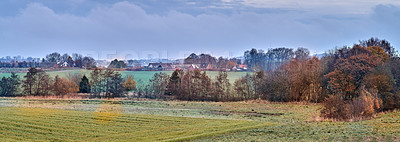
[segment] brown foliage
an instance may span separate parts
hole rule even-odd
[[[124,83],[123,82],[123,87],[124,87],[126,91],[132,91],[136,89],[136,81],[134,81],[134,77],[132,75],[128,75]]]
[[[367,48],[356,45],[352,48],[345,48],[338,50],[334,57],[338,57],[326,61],[334,63],[334,68],[327,74],[325,76],[328,80],[327,88],[330,89],[330,93],[335,95],[328,97],[324,103],[324,107],[321,112],[322,117],[332,118],[342,120],[356,119],[358,120],[372,117],[379,111],[383,109],[393,108],[397,102],[391,101],[396,97],[393,94],[393,88],[394,80],[389,67],[385,66],[385,62],[390,61],[390,56],[380,47],[372,46]]]
[[[374,56],[376,56],[380,58],[384,61],[386,62],[387,61],[390,59],[390,55],[385,52],[384,49],[383,49],[380,47],[375,46],[371,46],[367,48],[369,49],[367,50],[370,50]]]
[[[221,70],[215,80],[215,81],[212,82],[213,86],[213,97],[215,98],[214,101],[227,101],[232,99],[232,95],[231,94],[233,93],[231,89],[231,85],[229,81],[227,72],[226,71],[222,72]]]
[[[378,66],[381,62],[380,58],[373,56],[369,54],[362,53],[362,54],[355,55],[348,58],[343,58],[339,59],[335,65],[335,69],[331,72],[324,76],[329,78],[329,86],[333,94],[341,94],[345,95],[345,99],[351,99],[357,97],[358,93],[357,91],[360,89],[362,80],[366,74],[370,72],[372,68]]]
[[[375,89],[367,90],[363,88],[363,89],[360,90],[360,95],[357,99],[353,100],[350,104],[351,104],[353,118],[358,118],[360,119],[365,118],[369,118],[374,116],[376,112],[377,112],[381,109],[382,105],[382,100],[378,97],[377,92]]]
[[[207,76],[206,71],[195,70],[193,71],[187,71],[182,77],[180,89],[180,94],[179,98],[185,100],[201,100],[199,101],[208,100],[213,100],[212,92],[211,79]]]
[[[381,108],[382,106],[382,100],[378,97],[377,92],[376,90],[367,90],[363,88],[360,90],[360,94],[359,97],[358,97],[353,100],[344,100],[342,95],[333,95],[329,96],[323,104],[323,108],[321,111],[321,115],[322,117],[334,119],[339,120],[360,120],[373,117]]]
[[[75,93],[79,91],[79,87],[74,81],[58,77],[59,76],[56,76],[52,85],[52,89],[54,94],[58,96],[63,96],[69,93]]]
[[[320,61],[317,57],[313,57],[306,60],[293,59],[289,63],[284,65],[283,67],[289,74],[290,95],[289,98],[292,101],[303,101],[318,102],[319,98],[318,94],[319,95],[321,91],[321,86],[322,66],[320,65]]]
[[[32,68],[31,67],[25,76],[24,75],[25,80],[23,80],[23,82],[22,86],[24,90],[24,94],[25,93],[28,95],[43,96],[52,94],[51,93],[51,87],[52,81],[50,77],[47,73],[40,69]]]
[[[323,108],[321,111],[321,115],[322,117],[336,119],[341,120],[345,120],[350,119],[350,114],[351,110],[350,109],[350,105],[343,100],[339,95],[332,95],[328,97],[323,104]]]
[[[254,97],[255,91],[253,85],[253,81],[251,77],[251,75],[247,74],[246,76],[239,79],[235,81],[234,86],[234,91],[235,89],[237,96],[235,97],[239,100],[248,100],[252,98],[253,95]]]

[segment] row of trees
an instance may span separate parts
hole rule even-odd
[[[188,57],[184,59],[184,64],[208,64],[212,66],[213,68],[224,69],[231,69],[237,65],[238,65],[242,64],[241,60],[236,58],[226,59],[228,58],[219,57],[218,59],[208,54],[203,54],[197,55],[194,53],[193,53],[188,56]]]
[[[55,63],[61,66],[61,65],[66,64],[68,68],[69,67],[76,67],[83,68],[81,67],[88,68],[95,68],[96,66],[96,61],[91,57],[85,56],[84,58],[81,54],[73,53],[71,56],[66,53],[62,55],[60,53],[56,52],[46,55],[46,58],[44,58],[43,57],[42,62]]]
[[[74,93],[78,92],[78,88],[79,89],[77,84],[71,80],[65,79],[58,76],[54,76],[56,77],[54,79],[50,77],[47,73],[40,69],[34,68],[30,68],[29,70],[22,81],[23,94],[38,96],[56,95],[63,96],[69,93]]]
[[[380,111],[392,110],[400,107],[400,59],[389,42],[375,38],[371,38],[354,45],[353,47],[344,47],[330,51],[327,55],[321,58],[315,57],[310,57],[307,49],[300,48],[294,51],[287,48],[280,48],[269,50],[266,54],[262,50],[258,50],[253,49],[245,53],[246,63],[252,68],[257,67],[260,71],[245,76],[238,80],[236,80],[234,84],[230,84],[225,72],[221,72],[214,80],[207,76],[206,72],[196,71],[186,71],[176,70],[170,77],[166,74],[159,74],[153,77],[149,86],[145,90],[143,94],[150,94],[151,98],[167,97],[171,97],[182,100],[211,101],[233,101],[257,99],[262,99],[281,102],[294,101],[321,102],[325,105],[321,112],[324,117],[339,119],[368,118]],[[266,55],[273,55],[272,57]]]
[[[270,49],[266,52],[264,50],[260,50],[252,49],[244,53],[244,57],[245,61],[244,62],[247,66],[253,70],[257,71],[268,70],[273,70],[278,68],[283,64],[289,61],[294,58],[303,60],[307,58],[311,55],[310,54],[309,50],[305,48],[299,48],[295,50],[291,48],[287,48],[283,47],[282,48],[278,48]]]
[[[181,100],[196,101],[236,101],[258,99],[263,99],[273,101],[279,101],[283,102],[288,101],[298,101],[321,102],[325,98],[321,94],[323,90],[320,78],[322,74],[322,69],[319,65],[320,61],[318,58],[314,57],[303,60],[295,59],[289,63],[274,71],[262,71],[248,74],[245,76],[237,80],[232,84],[229,79],[227,72],[222,71],[214,78],[210,78],[205,71],[195,70],[188,71],[176,70],[170,75],[163,73],[159,73],[155,74],[148,85],[143,87],[143,89],[139,88],[139,93],[141,97],[156,98],[168,98],[168,97]]]
[[[237,98],[231,95],[233,87],[230,83],[227,76],[227,72],[219,72],[218,76],[214,80],[207,76],[206,71],[194,70],[185,71],[181,70],[176,70],[170,75],[163,73],[157,73],[152,77],[147,85],[142,87],[138,88],[139,97],[153,98],[169,98],[182,100],[195,101],[224,101],[233,100]]]
[[[16,61],[6,62],[1,62],[0,60],[0,68],[25,68],[39,66],[39,63],[31,61],[24,61],[20,62]]]
[[[67,75],[68,79],[60,77],[58,75],[53,78],[47,73],[43,70],[32,67],[28,70],[27,74],[23,78],[23,80],[20,80],[18,75],[12,73],[10,77],[3,77],[0,81],[0,96],[14,96],[21,95],[44,96],[57,96],[62,97],[65,95],[73,93],[89,93],[92,98],[101,98],[105,97],[109,98],[114,97],[121,97],[125,95],[129,91],[135,90],[136,86],[136,82],[133,80],[133,76],[128,76],[125,80],[120,73],[109,70],[96,69],[92,71],[90,75],[90,79],[84,75],[80,79],[80,76],[71,74]]]
[[[73,80],[64,80],[57,77],[52,79],[44,72],[32,67],[22,81],[23,93],[32,95],[63,94],[70,92],[90,93],[92,97],[122,97],[128,91],[135,90],[138,97],[155,98],[167,98],[192,101],[236,101],[258,99],[283,102],[293,101],[320,102],[324,104],[321,115],[325,117],[337,119],[367,118],[372,116],[379,111],[392,110],[400,107],[400,58],[388,41],[371,38],[353,46],[340,48],[331,51],[321,58],[309,56],[309,50],[302,48],[295,50],[288,48],[282,48],[272,49],[265,53],[261,50],[245,51],[245,63],[252,68],[257,68],[258,72],[250,73],[231,84],[227,76],[227,72],[219,72],[215,79],[208,76],[206,71],[194,70],[186,71],[176,70],[170,75],[162,72],[156,73],[148,83],[139,83],[137,88],[132,76],[123,79],[120,73],[109,70],[94,69],[88,78],[84,75],[79,81]],[[18,77],[14,74],[8,78],[4,77],[0,83],[2,95],[9,95],[19,85]],[[193,59],[202,59],[204,58],[191,55]]]
[[[62,55],[59,53],[55,52],[50,54],[46,55],[46,58],[42,58],[41,62],[34,61],[32,58],[32,60],[17,62],[19,61],[1,62],[0,63],[0,68],[20,68],[39,67],[43,67],[41,68],[50,67],[54,67],[54,65],[62,66],[67,67],[89,68],[95,68],[96,66],[96,62],[92,57],[84,56],[80,55],[82,54],[73,53],[71,56],[66,53]]]

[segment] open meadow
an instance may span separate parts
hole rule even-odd
[[[129,100],[69,100],[47,99],[27,99],[21,98],[17,99],[3,98],[0,102],[0,136],[3,141],[83,141],[179,141],[185,140],[194,141],[376,141],[398,141],[400,137],[400,112],[393,112],[379,115],[374,119],[355,122],[342,122],[320,121],[316,117],[321,106],[317,104],[285,103],[271,103],[263,101],[233,102],[203,102],[169,101]]]

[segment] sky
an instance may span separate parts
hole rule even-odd
[[[329,50],[346,45],[350,46],[359,41],[374,37],[388,40],[398,51],[400,47],[400,1],[394,0],[288,0],[145,0],[0,0],[0,57],[20,55],[26,57],[43,57],[47,54],[54,52],[65,53],[79,53],[99,59],[134,59],[163,58],[174,59],[183,58],[192,53],[206,53],[214,56],[233,57],[242,56],[244,51],[253,48],[266,50],[270,48],[284,47],[293,48],[304,47],[309,49],[312,54],[322,53]]]

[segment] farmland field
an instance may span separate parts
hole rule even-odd
[[[341,122],[319,121],[316,117],[321,106],[317,104],[275,103],[260,101],[238,102],[204,102],[125,100],[69,100],[47,99],[18,99],[2,98],[0,102],[0,136],[2,141],[41,141],[45,140],[52,141],[80,141],[84,140],[91,141],[164,141],[182,140],[199,141],[400,141],[400,112],[393,112],[379,115],[374,119],[355,122]]]
[[[135,81],[142,80],[143,82],[147,82],[150,78],[152,78],[155,73],[164,72],[171,76],[172,72],[173,71],[118,71],[124,77],[128,75],[133,75]],[[48,72],[50,76],[54,77],[54,76],[58,75],[61,77],[67,77],[69,73],[70,74],[76,74],[76,73],[88,76],[90,76],[91,71],[89,70],[77,69],[75,70],[68,70],[54,71],[50,71]],[[228,78],[232,84],[234,81],[247,74],[247,72],[228,72]],[[207,71],[207,75],[211,78],[213,79],[218,75],[218,71]],[[6,77],[11,75],[11,73],[0,73],[0,77],[6,76]],[[21,77],[22,77],[27,74],[25,73],[16,73]]]
[[[188,140],[199,137],[205,136],[209,136],[245,129],[253,128],[263,126],[268,126],[268,123],[258,123],[254,121],[214,119],[208,119],[177,117],[148,115],[130,114],[125,114],[109,111],[87,112],[81,111],[61,110],[42,108],[0,107],[0,135],[2,140],[25,140],[30,141],[35,140],[44,141],[42,140],[57,141],[117,141],[115,140],[124,141],[152,141],[175,140]]]

